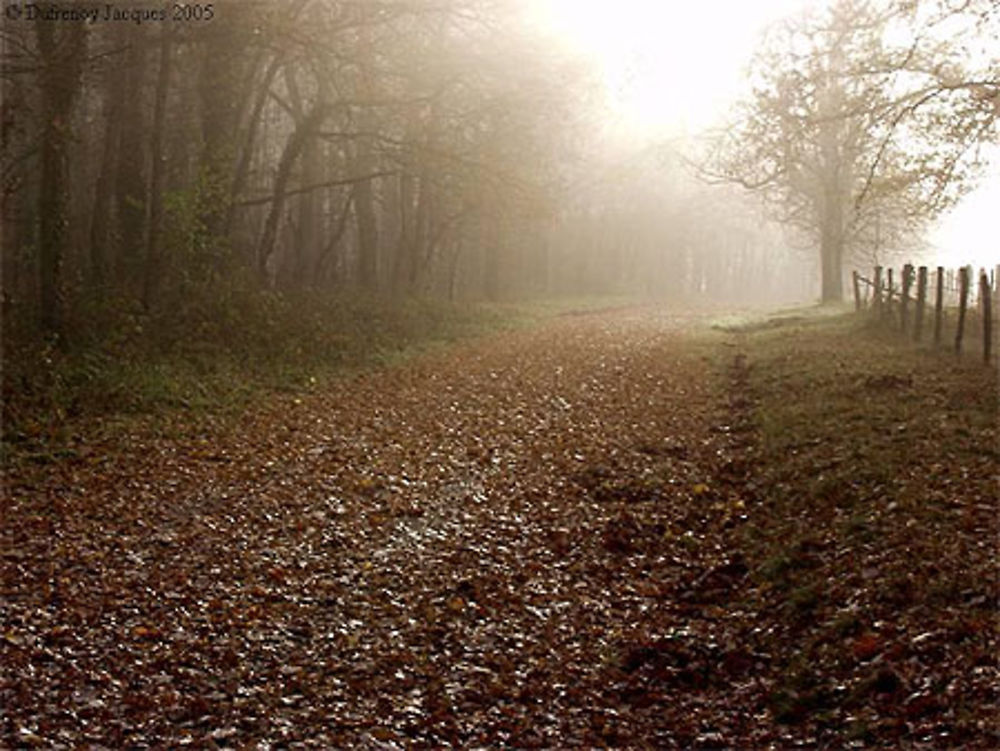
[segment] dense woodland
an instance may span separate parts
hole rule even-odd
[[[344,286],[410,292],[431,287],[452,295],[467,287],[474,268],[483,294],[496,294],[507,270],[500,257],[530,256],[512,240],[516,223],[539,223],[554,210],[548,197],[557,159],[554,123],[566,121],[563,79],[573,74],[503,27],[503,19],[476,4],[297,3],[224,3],[186,7],[184,19],[156,22],[8,24],[5,30],[5,292],[14,315],[35,313],[46,330],[59,332],[97,307],[175,317],[245,286],[272,290],[327,289]],[[540,64],[511,70],[508,61],[529,56]]]
[[[283,295],[310,289],[335,295],[355,290],[489,300],[526,294],[639,290],[666,276],[679,288],[702,288],[723,257],[752,258],[742,227],[715,228],[691,197],[641,195],[633,168],[613,179],[593,156],[586,103],[594,88],[581,64],[548,48],[520,27],[511,4],[462,0],[442,3],[310,2],[228,3],[185,6],[181,20],[7,23],[4,30],[4,297],[8,323],[69,338],[124,317],[149,319],[158,327],[228,314],[225,299],[259,289]],[[666,208],[672,238],[666,251],[659,213]]]

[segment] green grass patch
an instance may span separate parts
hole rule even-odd
[[[3,414],[2,456],[6,460],[28,457],[39,463],[55,459],[73,434],[96,429],[90,423],[98,419],[106,427],[120,421],[159,421],[163,430],[175,430],[204,421],[235,415],[270,393],[294,393],[319,387],[327,380],[357,369],[400,365],[415,356],[464,340],[515,327],[529,326],[559,315],[592,313],[633,304],[628,298],[580,297],[499,304],[450,302],[416,297],[400,299],[358,294],[283,294],[251,288],[230,290],[213,297],[193,295],[148,312],[118,302],[90,302],[70,312],[65,339],[57,347],[16,317],[4,321]]]

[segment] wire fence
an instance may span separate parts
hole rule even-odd
[[[935,347],[949,346],[960,356],[965,348],[981,348],[984,364],[997,366],[997,333],[995,324],[1000,296],[1000,265],[989,270],[980,269],[977,275],[971,266],[954,269],[907,264],[898,269],[876,265],[869,277],[856,270],[852,274],[855,308],[860,313],[867,313],[895,328],[916,342],[928,341]]]

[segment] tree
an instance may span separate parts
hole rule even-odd
[[[148,42],[149,34],[144,26],[131,25],[124,33],[124,54],[118,72],[121,77],[115,95],[119,99],[117,112],[113,116],[121,118],[121,125],[117,129],[116,175],[114,179],[117,228],[119,275],[128,281],[129,293],[134,292],[138,280],[142,278],[143,253],[147,214],[148,167],[146,134],[148,129],[147,98],[144,94],[149,67],[148,62],[150,48]]]
[[[150,158],[149,211],[147,225],[145,269],[143,288],[143,304],[147,310],[151,307],[159,280],[161,260],[163,213],[163,192],[165,180],[165,168],[163,151],[168,93],[172,66],[172,44],[171,33],[166,27],[160,34],[159,66],[154,99],[154,106],[150,139]]]
[[[885,22],[894,37],[906,39],[908,43],[885,47],[881,55],[858,63],[850,74],[873,82],[891,93],[879,117],[878,147],[870,157],[860,198],[864,199],[875,184],[884,160],[893,153],[892,145],[904,145],[910,163],[924,174],[928,199],[943,208],[954,203],[969,181],[955,178],[967,165],[979,161],[978,148],[996,139],[996,125],[1000,112],[1000,62],[995,53],[996,38],[1000,37],[1000,6],[993,0],[965,0],[957,4],[943,0],[894,0],[889,4]],[[925,134],[943,132],[951,148],[945,149],[926,140]]]
[[[916,93],[907,69],[919,62],[958,77],[951,49],[954,39],[943,38],[925,51],[915,30],[902,26],[899,7],[880,8],[859,0],[840,0],[823,12],[791,19],[773,30],[753,65],[753,95],[738,108],[736,122],[714,141],[714,150],[703,172],[760,193],[776,218],[804,232],[819,251],[823,301],[836,301],[843,297],[843,263],[880,217],[900,221],[888,235],[933,218],[957,199],[975,176],[976,161],[969,146],[989,138],[993,123],[968,126],[967,110],[939,97]],[[967,98],[981,96],[975,86],[963,86]]]
[[[210,333],[218,320],[233,321],[236,297],[279,283],[283,292],[337,284],[403,294],[506,295],[536,285],[568,174],[574,171],[573,123],[580,108],[579,78],[561,55],[520,24],[520,0],[460,0],[347,3],[330,0],[297,0],[276,4],[219,0],[197,24],[8,23],[0,31],[3,101],[18,104],[0,109],[4,291],[20,321],[41,312],[45,328],[58,331],[63,302],[67,327],[80,326],[81,342],[97,342],[114,331],[166,331],[165,343],[199,323]]]
[[[35,27],[40,64],[41,124],[41,176],[38,195],[41,323],[47,333],[61,334],[62,312],[61,270],[66,253],[67,234],[68,164],[71,141],[70,126],[74,103],[79,93],[87,39],[85,27],[81,24],[61,26],[39,22]]]

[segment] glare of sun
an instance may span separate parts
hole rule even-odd
[[[682,131],[705,126],[722,113],[740,89],[743,71],[760,31],[769,22],[807,4],[811,0],[715,0],[711,2],[663,0],[539,0],[532,4],[540,24],[577,53],[593,59],[604,82],[611,117],[632,136],[643,136],[666,130]]]
[[[952,267],[969,264],[977,268],[991,269],[1000,263],[1000,244],[995,221],[996,207],[1000,205],[1000,152],[998,148],[994,153],[996,166],[986,174],[977,189],[964,198],[954,210],[942,219],[930,238],[933,251],[930,255],[931,262]]]

